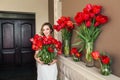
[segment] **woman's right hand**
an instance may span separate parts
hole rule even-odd
[[[35,58],[36,61],[41,64],[44,64],[44,62],[39,59],[41,58]]]
[[[37,57],[38,51],[36,51],[34,55],[34,57],[37,62],[41,64],[44,64],[44,62],[39,59],[41,58]]]

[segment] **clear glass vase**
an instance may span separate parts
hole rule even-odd
[[[86,61],[86,66],[89,67],[94,67],[94,60],[92,58],[92,61]]]
[[[111,70],[109,65],[102,64],[104,65],[101,66],[101,70],[100,70],[102,75],[103,75],[107,76],[111,74]]]
[[[70,40],[68,39],[64,40],[63,41],[63,46],[64,56],[66,57],[70,56]]]
[[[77,62],[81,61],[79,60],[81,59],[75,56],[71,57],[73,58],[73,61]]]
[[[90,42],[86,42],[85,46],[86,52],[85,56],[86,60],[86,66],[89,67],[93,67],[94,65],[94,61],[91,54],[93,50],[93,42],[92,41]]]

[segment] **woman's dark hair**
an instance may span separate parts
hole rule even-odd
[[[49,26],[49,27],[51,31],[52,34],[53,30],[52,25],[48,22],[47,22],[43,24],[41,28],[41,34],[44,35],[43,32],[43,28],[45,25]]]

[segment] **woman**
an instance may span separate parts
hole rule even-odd
[[[38,51],[36,51],[34,57],[37,63],[37,80],[57,80],[57,76],[58,72],[56,63],[57,61],[55,58],[51,63],[50,62],[48,66],[48,64],[43,64],[45,63],[39,60],[41,59],[37,57]],[[49,23],[44,23],[41,28],[41,35],[48,37],[52,34],[53,30],[52,25]]]

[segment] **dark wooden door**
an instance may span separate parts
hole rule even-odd
[[[31,43],[29,39],[32,37],[33,37],[35,29],[35,23],[33,19],[25,20],[14,20],[10,19],[12,20],[6,19],[0,19],[0,64],[2,65],[11,66],[9,65],[13,66],[20,65],[25,65],[29,64],[30,65],[34,64],[35,60],[34,62],[33,54],[34,55],[33,53],[35,52],[31,49]]]

